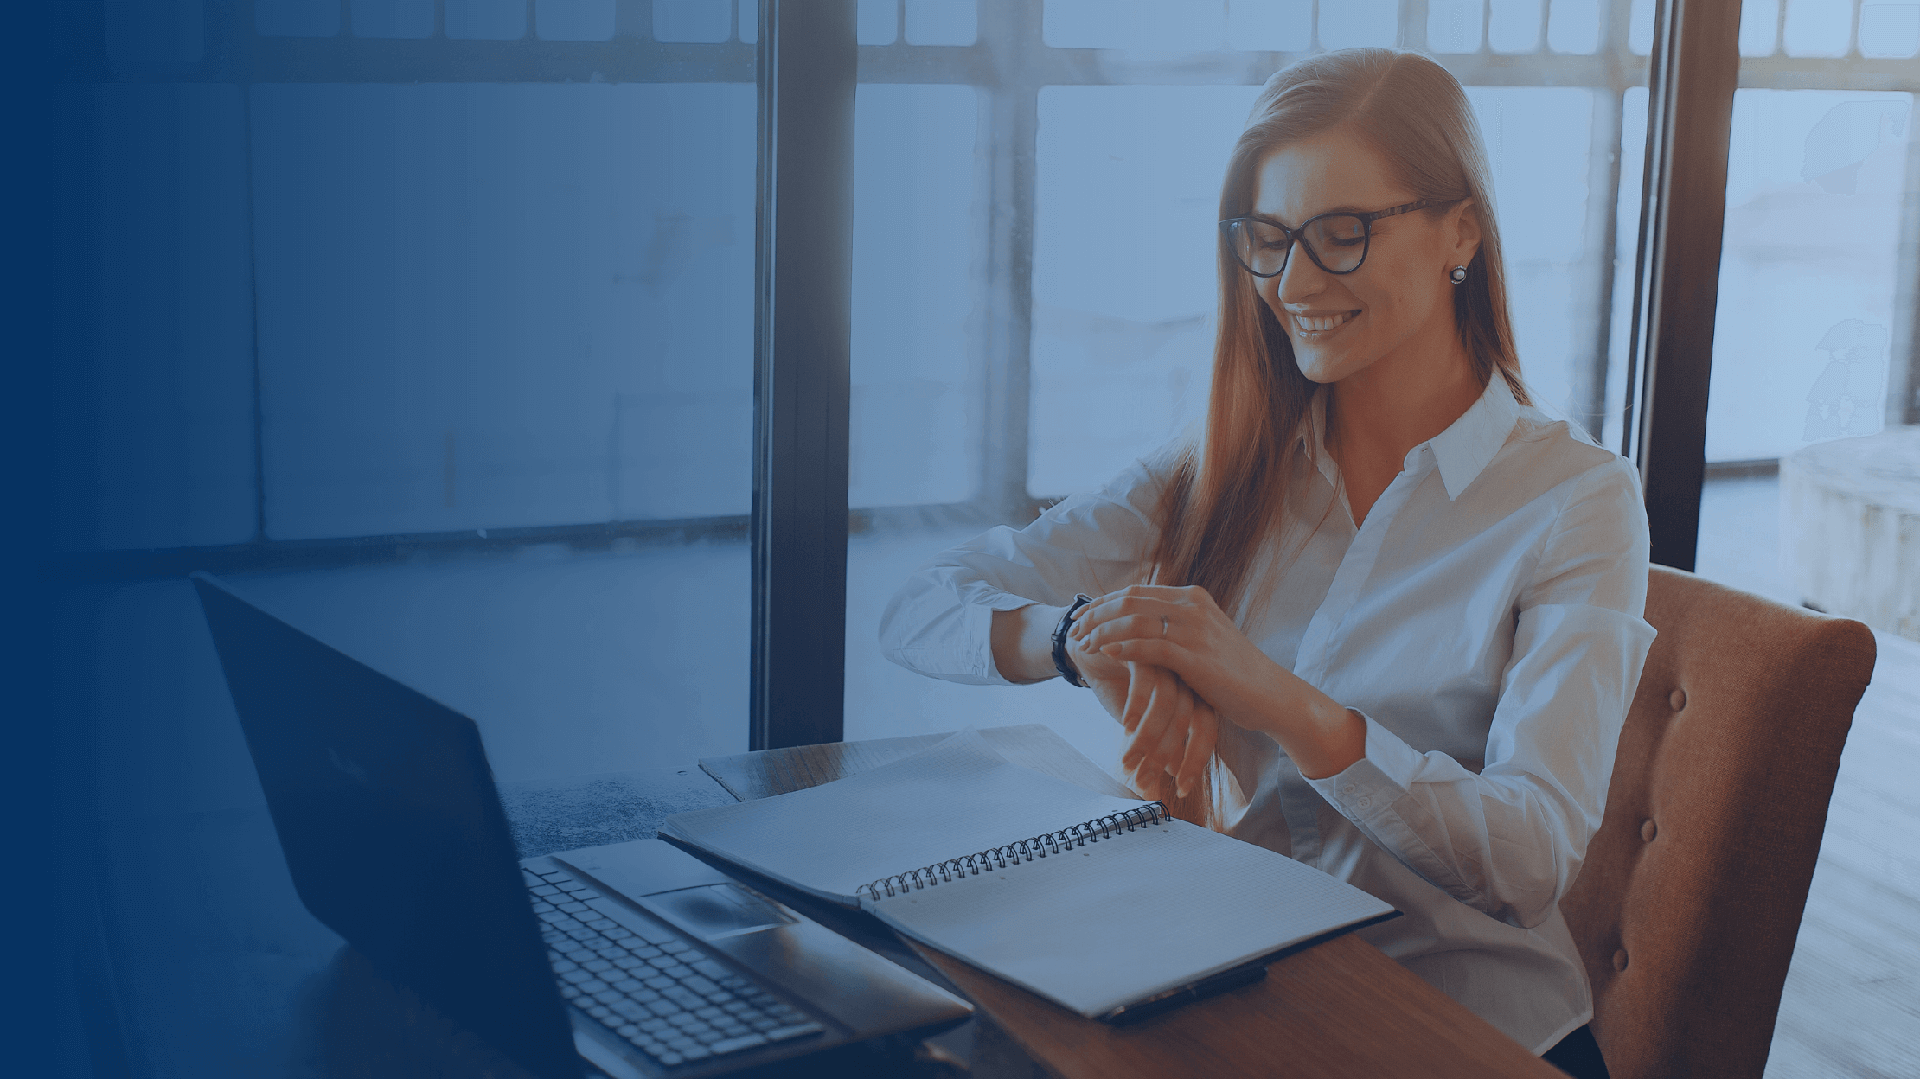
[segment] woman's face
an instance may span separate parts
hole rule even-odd
[[[1332,274],[1320,268],[1296,242],[1283,272],[1267,279],[1248,277],[1290,337],[1299,369],[1315,383],[1334,383],[1372,367],[1377,377],[1408,364],[1443,362],[1460,354],[1453,314],[1450,269],[1470,263],[1480,241],[1477,224],[1463,201],[1439,214],[1421,210],[1372,221],[1370,246],[1362,266],[1348,274]],[[1390,162],[1364,141],[1339,129],[1270,151],[1258,166],[1253,213],[1295,229],[1314,216],[1334,211],[1373,212],[1414,202],[1417,196],[1394,180]]]

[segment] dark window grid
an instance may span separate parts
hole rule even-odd
[[[490,42],[446,38],[445,0],[436,0],[434,31],[427,39],[393,39],[397,44],[416,46],[435,40],[451,41],[463,49],[493,45],[550,44],[568,47],[608,43],[586,42],[540,42],[535,36],[536,0],[524,0],[526,37],[520,41]],[[653,43],[652,0],[614,0],[615,22],[612,41],[625,45]],[[1426,0],[1401,0],[1399,45],[1416,48],[1427,47]],[[354,38],[352,0],[340,0],[340,32],[332,38],[310,39],[262,37],[266,40],[390,40],[374,38]],[[1849,46],[1843,61],[1861,61],[1859,32],[1863,0],[1854,0],[1849,10]],[[1788,0],[1781,0],[1775,12],[1773,58],[1785,59]],[[1553,7],[1551,0],[1545,0],[1539,8],[1535,55],[1551,53],[1546,40]],[[740,0],[729,0],[728,6],[733,28],[728,42],[715,44],[693,43],[698,50],[741,44]],[[905,0],[894,0],[896,26],[901,28],[900,36],[892,46],[865,46],[861,49],[917,48],[905,44]],[[1631,0],[1617,0],[1606,7],[1605,18],[1624,27]],[[1483,29],[1478,54],[1485,56],[1528,55],[1494,52],[1484,31],[1492,16],[1482,4]],[[1902,60],[1865,60],[1897,78]],[[999,6],[992,0],[981,0],[982,17]],[[1317,11],[1311,39],[1320,46]]]
[[[986,381],[985,444],[1000,449],[981,462],[979,494],[972,502],[899,507],[855,507],[848,516],[851,533],[915,522],[964,523],[1030,519],[1047,501],[1027,493],[1032,263],[1038,94],[1044,86],[1137,85],[1251,85],[1303,54],[1222,49],[1145,59],[1122,51],[1050,47],[1042,39],[1039,3],[980,0],[978,41],[967,46],[859,45],[861,83],[970,85],[981,88],[985,115],[982,178],[991,212],[979,242],[987,258],[977,364]],[[253,33],[249,19],[211,17],[209,47],[201,63],[118,73],[121,81],[343,82],[752,82],[755,46],[737,40],[717,44],[653,42],[650,0],[617,0],[615,39],[603,42],[412,39],[266,37]],[[1631,0],[1616,0],[1605,7],[1601,46],[1595,54],[1561,55],[1542,44],[1531,54],[1479,52],[1435,57],[1467,86],[1572,86],[1606,90],[1591,131],[1589,190],[1607,196],[1590,198],[1584,233],[1588,250],[1611,251],[1616,231],[1621,104],[1626,88],[1646,85],[1648,60],[1626,45]],[[745,538],[744,516],[681,521],[606,521],[564,526],[298,541],[268,540],[199,552],[235,569],[250,563],[346,564],[430,548],[464,549],[562,542],[590,550],[616,541],[646,544]],[[1920,92],[1920,65],[1911,60],[1787,57],[1778,34],[1775,55],[1742,59],[1740,87]],[[1591,258],[1587,276],[1590,360],[1580,366],[1574,405],[1597,430],[1604,414],[1613,282],[1611,259]],[[1920,337],[1920,305],[1909,300],[1893,369],[1919,389],[1920,374],[1910,370]],[[1425,47],[1425,3],[1403,0],[1400,46]],[[1920,396],[1903,389],[1888,409],[1904,422],[1920,421]],[[140,560],[169,563],[185,551],[115,557],[116,573],[137,573]],[[1901,224],[1910,251],[1920,243],[1920,213],[1910,206]],[[1920,277],[1911,257],[1901,265],[1906,285]],[[444,1],[436,4],[436,34],[444,28]],[[241,9],[233,0],[212,0],[210,7]],[[1920,152],[1910,169],[1920,175]]]

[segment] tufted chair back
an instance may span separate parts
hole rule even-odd
[[[1871,632],[1862,624],[1794,609],[1678,571],[1652,568],[1645,617],[1658,631],[1622,733],[1602,827],[1592,839],[1581,874],[1561,904],[1593,982],[1593,1029],[1614,1079],[1761,1077],[1785,978],[1820,844],[1829,800],[1852,712],[1869,681],[1877,649]]]

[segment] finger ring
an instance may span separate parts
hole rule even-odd
[[[1167,637],[1169,626],[1167,616],[1162,616],[1162,638]]]

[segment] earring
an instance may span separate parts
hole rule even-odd
[[[1449,272],[1449,279],[1453,285],[1457,286],[1463,283],[1467,277],[1467,268],[1463,265],[1457,265]]]

